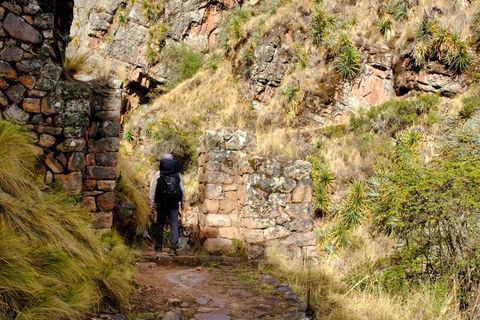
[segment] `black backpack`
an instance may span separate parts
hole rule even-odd
[[[171,160],[167,159],[160,162],[160,176],[157,181],[157,184],[155,192],[155,203],[170,202],[178,202],[182,201],[183,193],[182,193],[180,177],[178,170],[178,166],[175,160]]]

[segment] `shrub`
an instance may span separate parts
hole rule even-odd
[[[172,76],[167,86],[171,89],[180,83],[190,78],[197,73],[197,71],[203,66],[203,55],[199,52],[185,45],[177,44],[167,45],[162,51],[161,56],[161,62],[167,65],[172,71]]]
[[[148,122],[144,128],[145,136],[153,141],[152,154],[157,156],[167,153],[172,153],[179,162],[181,172],[186,172],[196,163],[197,157],[197,151],[196,146],[201,133],[197,130],[193,129],[188,130],[179,127],[168,118],[163,118],[156,122]],[[151,159],[156,163],[157,159]]]
[[[393,2],[386,8],[386,12],[392,15],[393,15],[396,20],[400,20],[404,19],[408,16],[408,12],[410,8],[410,4],[408,0],[397,0]]]
[[[480,158],[475,154],[458,156],[452,155],[426,165],[421,162],[417,154],[418,136],[408,133],[401,136],[397,145],[380,159],[378,169],[379,176],[378,195],[373,200],[373,213],[377,228],[387,234],[395,236],[399,242],[399,263],[406,263],[412,266],[411,270],[418,281],[423,279],[435,281],[447,275],[453,275],[460,283],[464,293],[470,292],[472,283],[477,283],[480,279],[477,271],[479,238],[478,233],[480,205],[477,195],[480,184]]]

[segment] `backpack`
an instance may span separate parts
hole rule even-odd
[[[178,172],[178,166],[175,160],[162,160],[160,164],[160,176],[157,181],[157,184],[155,192],[155,203],[170,202],[181,202],[183,195],[181,185],[180,176]]]

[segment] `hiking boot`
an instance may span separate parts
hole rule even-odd
[[[154,246],[154,250],[157,252],[162,252],[162,246]]]
[[[177,254],[177,249],[175,249],[171,248],[169,251],[169,255],[172,256],[176,256]]]

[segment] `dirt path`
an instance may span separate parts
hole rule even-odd
[[[203,261],[203,266],[187,266],[183,264],[190,259],[184,256],[172,259],[164,253],[159,255],[149,252],[144,262],[138,262],[136,268],[136,280],[138,288],[133,300],[132,311],[128,320],[148,320],[152,319],[175,320],[243,320],[258,319],[297,320],[306,319],[304,310],[306,308],[288,286],[282,284],[272,277],[262,274],[257,270],[240,263],[223,263]]]

